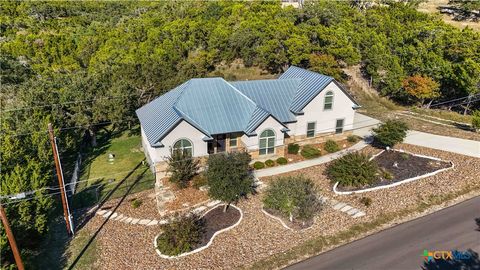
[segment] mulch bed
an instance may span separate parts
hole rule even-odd
[[[397,151],[384,151],[372,160],[376,161],[379,167],[392,174],[393,178],[388,180],[381,177],[381,180],[373,184],[360,188],[362,189],[380,186],[387,185],[407,179],[431,173],[441,169],[448,168],[452,166],[451,162],[437,160],[411,155],[413,154]],[[338,189],[342,191],[350,191],[359,190],[358,188],[348,187],[343,187],[339,185]]]
[[[223,205],[222,205],[215,208],[202,217],[205,223],[205,228],[206,230],[203,237],[201,242],[194,248],[196,249],[207,245],[210,240],[216,232],[229,227],[235,224],[240,219],[241,215],[239,210],[233,207],[228,207],[225,213],[223,211]]]
[[[284,154],[285,158],[290,162],[288,163],[293,163],[306,160],[300,153],[301,151],[301,147],[299,153],[297,154],[290,154],[288,153],[288,149],[286,146]],[[349,142],[348,140],[344,139],[345,140],[336,141],[340,148],[340,150],[346,149],[346,148],[350,147],[356,143]],[[321,143],[313,144],[310,144],[314,147],[320,150],[321,150],[321,155],[324,155],[329,154],[324,148],[325,142]]]
[[[264,208],[263,208],[266,212],[274,216],[279,218],[290,228],[294,230],[300,230],[305,229],[310,227],[314,224],[314,220],[310,219],[305,221],[295,220],[295,219],[291,222],[288,217],[286,217],[279,211],[274,209]]]

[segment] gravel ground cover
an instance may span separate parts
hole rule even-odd
[[[209,199],[207,191],[202,191],[192,187],[191,185],[185,188],[181,189],[177,188],[174,184],[169,182],[168,179],[164,179],[163,182],[165,187],[170,189],[175,195],[175,199],[166,203],[164,208],[168,211],[173,211],[189,207],[205,201]]]
[[[401,143],[396,148],[419,154],[437,157],[444,160],[449,160],[456,164],[454,168],[435,175],[389,189],[378,190],[357,195],[335,195],[332,190],[332,184],[325,174],[326,164],[284,174],[289,175],[302,174],[313,179],[321,189],[322,195],[347,203],[366,212],[366,216],[354,219],[344,213],[329,207],[324,208],[309,230],[292,231],[285,228],[278,222],[262,213],[262,193],[240,202],[237,206],[243,210],[244,218],[238,226],[217,236],[210,247],[204,251],[174,260],[162,259],[157,255],[153,246],[153,240],[160,231],[160,226],[135,226],[109,220],[101,229],[96,238],[99,269],[234,269],[250,266],[275,254],[281,254],[316,237],[325,236],[334,236],[356,225],[373,220],[387,213],[395,213],[418,205],[434,196],[445,196],[466,189],[480,188],[480,159]],[[95,232],[105,219],[95,216],[86,226],[90,231]],[[372,203],[368,208],[359,201],[364,196],[371,198]],[[368,146],[361,151],[377,154],[380,150]],[[272,181],[273,177],[260,179],[265,182]]]
[[[264,208],[263,208],[265,211],[271,215],[281,219],[283,222],[285,224],[290,228],[297,231],[311,227],[314,223],[314,219],[313,218],[308,220],[303,221],[295,219],[294,219],[290,222],[289,218],[284,216],[280,211],[274,209]]]

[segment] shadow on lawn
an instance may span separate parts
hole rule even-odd
[[[136,177],[133,183],[129,187],[116,205],[111,211],[112,211],[109,217],[105,219],[103,223],[99,227],[90,238],[87,243],[82,249],[70,266],[69,265],[68,269],[74,269],[75,266],[79,261],[92,243],[95,239],[104,226],[109,220],[110,216],[115,212],[124,200],[130,193],[135,186],[142,178],[145,173],[150,171],[147,167],[139,174],[134,177]],[[110,191],[101,202],[98,206],[98,209],[102,208],[102,207],[110,198],[115,191],[125,182],[126,182],[129,177],[133,175],[135,171],[143,165],[144,160],[136,165],[134,169],[133,169],[112,189]],[[83,219],[83,222],[79,223],[76,230],[78,230],[84,226],[89,219],[95,215],[95,212],[91,213]]]

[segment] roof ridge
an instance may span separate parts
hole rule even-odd
[[[225,82],[238,93],[244,97],[252,103],[253,105],[257,106],[259,105],[250,98],[243,93],[229,82],[222,78],[223,81]]]

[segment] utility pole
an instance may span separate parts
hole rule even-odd
[[[22,261],[21,256],[17,247],[15,239],[10,227],[6,214],[2,205],[0,203],[0,218],[2,222],[5,229],[10,246],[13,253],[16,265],[19,270],[24,270],[23,262]]]
[[[74,234],[72,218],[69,207],[64,182],[62,169],[60,161],[58,154],[58,150],[56,140],[54,133],[53,128],[51,123],[48,124],[48,129],[50,141],[54,157],[55,164],[57,176],[61,193],[62,205],[63,203],[64,216],[66,223],[67,232],[70,236]]]

